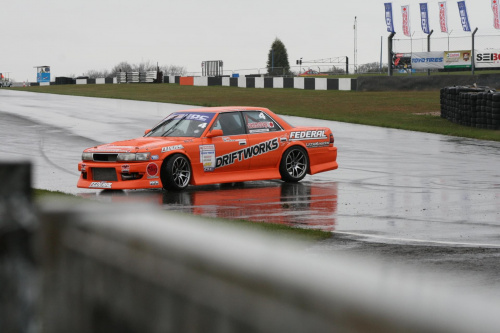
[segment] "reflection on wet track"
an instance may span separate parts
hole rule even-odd
[[[335,227],[335,221],[337,206],[337,184],[333,182],[324,182],[320,184],[307,182],[295,183],[286,183],[279,181],[264,181],[192,187],[180,192],[168,192],[160,190],[112,191],[102,191],[95,194],[82,195],[85,197],[97,199],[101,201],[122,202],[147,202],[161,205],[164,209],[178,211],[211,217],[250,220],[248,221],[282,224],[296,227],[320,229],[326,231],[333,231]]]

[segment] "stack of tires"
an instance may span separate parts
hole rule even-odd
[[[440,92],[441,110],[441,117],[453,122],[461,125],[479,128],[496,130],[500,129],[500,93],[485,87],[459,87],[458,86],[442,88]]]

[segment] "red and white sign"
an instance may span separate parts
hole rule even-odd
[[[405,5],[407,6],[402,6],[402,14],[403,32],[405,36],[411,37],[410,28],[409,6],[410,5]]]
[[[494,22],[494,28],[496,29],[500,29],[500,15],[499,4],[499,0],[492,0],[492,6]]]
[[[439,7],[439,17],[441,32],[445,32],[446,33],[448,32],[447,21],[447,11],[446,2],[444,1],[445,2],[440,2],[438,3]],[[492,0],[495,1],[499,1],[497,0]]]

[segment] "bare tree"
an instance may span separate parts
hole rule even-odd
[[[368,63],[358,66],[358,72],[361,73],[378,73],[381,71],[379,62],[371,62],[373,63]],[[387,68],[386,65],[385,68]]]
[[[187,71],[185,67],[173,65],[162,65],[164,66],[160,66],[160,71],[162,71],[164,75],[181,76],[185,75]]]
[[[92,79],[100,78],[104,78],[109,76],[109,71],[105,70],[97,71],[99,70],[90,70],[85,73],[84,72],[84,76],[87,76]]]

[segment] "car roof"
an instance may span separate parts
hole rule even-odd
[[[223,107],[208,107],[191,109],[187,109],[176,111],[177,112],[187,112],[185,111],[194,112],[215,112],[220,113],[224,112],[245,111],[251,111],[255,110],[264,111],[270,111],[266,108],[259,107],[237,106],[227,106]]]

